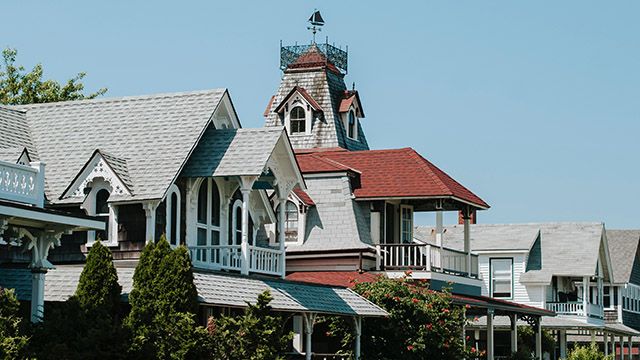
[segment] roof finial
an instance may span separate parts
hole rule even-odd
[[[308,20],[308,22],[312,25],[307,27],[307,29],[312,31],[313,37],[313,44],[317,43],[315,39],[317,31],[321,31],[321,28],[324,24],[325,23],[320,13],[321,12],[314,8],[314,12]]]

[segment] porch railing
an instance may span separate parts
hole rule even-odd
[[[242,249],[240,245],[208,245],[206,246],[189,246],[189,250],[194,267],[215,270],[220,270],[241,271],[243,258],[242,253]],[[283,255],[280,250],[255,246],[249,246],[249,272],[280,276],[282,273]]]
[[[44,163],[35,162],[30,166],[22,165],[4,161],[0,161],[0,199],[23,203],[33,205],[40,207],[44,206]]]
[[[604,318],[603,306],[596,304],[587,303],[587,307],[586,312],[582,301],[571,301],[569,302],[546,302],[546,309],[553,311],[560,315],[588,316],[598,318]]]
[[[435,271],[457,275],[467,275],[467,254],[464,252],[447,248],[442,248],[428,244],[379,244],[377,248],[379,259],[380,270],[414,270]],[[477,276],[478,272],[478,256],[471,253],[471,276]]]

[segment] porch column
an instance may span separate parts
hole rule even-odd
[[[285,196],[284,198],[278,198],[278,216],[280,221],[277,223],[278,229],[278,234],[279,248],[281,252],[280,267],[281,273],[281,277],[284,279],[286,276],[286,259],[285,236],[285,232],[286,212],[285,214],[287,199]]]
[[[517,314],[511,314],[510,316],[511,328],[511,352],[514,353],[518,351],[517,338],[518,338],[517,319]]]
[[[443,215],[442,211],[436,211],[436,245],[440,247],[440,252],[438,258],[438,263],[436,266],[443,272],[443,256],[444,252],[443,245]]]
[[[305,334],[305,360],[312,360],[312,336],[313,330],[316,314],[314,313],[303,313],[304,320]]]
[[[611,350],[611,354],[615,360],[616,353],[616,350],[615,335],[612,333],[610,333]]]
[[[541,319],[539,316],[536,323],[536,353],[536,359],[541,360],[543,359],[542,342],[542,334]]]
[[[582,295],[583,299],[582,300],[583,306],[582,315],[586,316],[587,314],[587,310],[589,294],[589,277],[584,275],[583,280],[583,288]]]
[[[633,358],[633,341],[632,336],[628,336],[628,344],[627,342],[628,350],[628,359],[632,360]]]
[[[241,232],[242,236],[241,241],[241,254],[242,258],[241,265],[241,274],[245,275],[249,274],[251,255],[250,257],[249,236],[249,200],[250,194],[253,184],[258,177],[253,176],[242,176],[240,189],[242,196],[242,217]]]
[[[145,212],[146,222],[145,240],[147,243],[151,242],[151,243],[155,242],[156,213],[156,209],[158,204],[155,202],[147,202],[143,204],[143,208]]]
[[[592,344],[596,342],[595,336],[596,338],[596,334],[595,330],[590,330],[591,342]]]
[[[608,356],[609,354],[609,337],[607,333],[608,332],[603,332],[603,338],[604,350],[605,356]]]
[[[624,339],[623,335],[620,335],[619,338],[620,355],[620,359],[623,360],[625,359],[624,352]]]
[[[31,312],[31,323],[38,323],[42,322],[44,315],[44,298],[45,276],[47,269],[41,268],[31,268],[32,277],[32,281]]]
[[[361,356],[361,345],[362,323],[362,319],[359,315],[354,318],[355,341],[355,345],[354,352],[355,360],[360,360]]]
[[[494,318],[494,309],[487,309],[487,348],[486,352],[487,356],[487,360],[494,360],[494,326],[493,322]]]
[[[565,359],[567,355],[566,348],[567,350],[567,336],[565,328],[558,331],[559,335],[560,358]]]
[[[463,211],[464,233],[464,251],[466,254],[466,263],[467,277],[471,277],[472,273],[471,264],[471,259],[470,236],[470,214],[468,208]]]

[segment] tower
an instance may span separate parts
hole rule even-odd
[[[354,89],[348,90],[343,77],[347,74],[348,52],[332,45],[327,42],[319,44],[315,42],[315,34],[325,22],[317,10],[308,21],[312,24],[309,28],[313,33],[313,41],[308,45],[280,46],[280,67],[283,72],[282,80],[276,94],[272,96],[265,111],[265,126],[285,126],[294,149],[329,148],[340,147],[349,150],[368,150],[369,148],[361,123],[364,113],[358,92]]]

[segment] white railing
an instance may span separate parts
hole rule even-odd
[[[447,248],[442,248],[428,244],[379,244],[377,249],[379,260],[379,270],[414,270],[435,271],[460,275],[467,275],[467,254],[463,252]],[[478,256],[471,253],[471,274],[477,276],[478,272]]]
[[[586,314],[584,310],[584,305],[582,301],[571,301],[569,302],[546,302],[546,309],[556,312],[557,314],[564,315],[586,316],[604,319],[604,311],[602,306],[597,304],[587,303],[587,309]]]
[[[223,270],[242,271],[242,247],[239,245],[212,245],[208,246],[188,246],[194,267],[216,270]],[[249,272],[273,275],[281,275],[283,271],[283,254],[280,250],[255,246],[249,246]]]
[[[254,246],[249,246],[250,256],[250,271],[260,273],[275,275],[282,275],[282,252],[279,250]]]
[[[198,267],[216,270],[241,270],[242,264],[242,259],[241,246],[237,245],[211,245],[209,246],[189,246],[189,250],[194,267]]]
[[[29,204],[40,207],[44,207],[44,163],[37,162],[31,163],[31,166],[22,165],[8,162],[0,161],[0,199]]]

